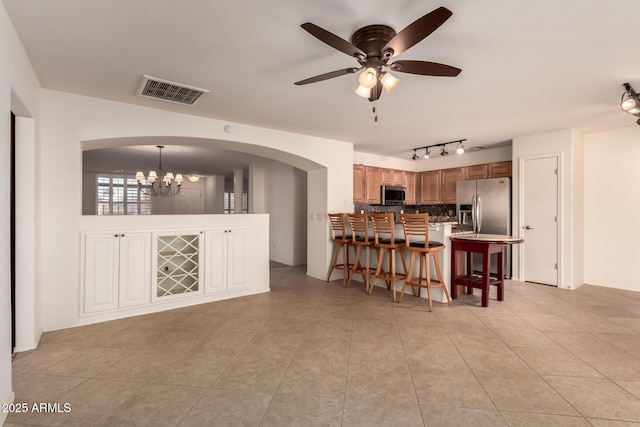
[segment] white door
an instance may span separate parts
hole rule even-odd
[[[524,242],[520,249],[524,258],[524,267],[523,272],[525,281],[558,286],[558,220],[558,158],[554,156],[542,158],[525,159],[523,163],[523,172],[521,221],[522,231]]]

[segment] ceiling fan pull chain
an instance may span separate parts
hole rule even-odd
[[[377,109],[377,99],[374,103],[373,107],[374,121],[375,122],[379,121],[378,120]]]

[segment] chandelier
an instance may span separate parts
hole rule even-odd
[[[177,195],[180,191],[183,180],[183,175],[178,173],[174,176],[173,172],[168,172],[165,174],[162,168],[162,150],[164,146],[158,144],[159,154],[159,163],[158,172],[151,170],[145,180],[145,177],[143,171],[137,171],[135,178],[138,183],[138,190],[147,195],[158,196]],[[150,185],[143,185],[143,181],[147,181]],[[162,177],[164,173],[162,180],[159,180],[159,176]],[[174,182],[176,186],[171,187]]]

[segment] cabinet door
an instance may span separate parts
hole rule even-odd
[[[503,162],[492,163],[488,164],[488,178],[494,178],[511,177],[512,173],[512,161],[507,161]]]
[[[420,204],[437,204],[440,202],[441,182],[441,171],[439,170],[437,171],[430,171],[421,173],[421,186],[422,187]]]
[[[117,233],[84,233],[84,240],[85,245],[84,256],[83,286],[84,290],[84,313],[91,313],[118,308],[118,280],[119,258],[119,239]]]
[[[206,230],[205,237],[206,242],[205,247],[206,258],[204,263],[205,267],[205,293],[213,293],[223,291],[227,289],[227,249],[226,251],[228,229],[221,229],[217,230]]]
[[[404,184],[406,188],[406,205],[416,205],[416,194],[417,188],[416,184],[417,174],[412,172],[405,172],[405,182]]]
[[[380,204],[380,196],[381,176],[379,168],[369,167],[365,167],[365,178],[366,182],[365,191],[365,202],[371,204]]]
[[[228,289],[232,290],[245,288],[247,283],[248,259],[247,255],[248,235],[248,229],[236,227],[227,232],[227,281]]]
[[[150,303],[151,282],[150,280],[151,262],[150,233],[141,233],[137,232],[129,233],[125,232],[120,234],[119,241],[119,307],[125,307]]]
[[[400,186],[404,186],[405,178],[405,172],[400,170],[394,170],[392,173],[392,185]]]
[[[387,169],[383,169],[385,168],[381,169],[380,170],[380,174],[381,178],[380,183],[382,185],[393,185],[394,175],[395,170]]]
[[[354,204],[360,204],[364,203],[365,199],[365,171],[364,166],[360,165],[353,165],[353,200]]]
[[[488,168],[487,164],[469,166],[465,168],[465,179],[468,180],[479,179],[483,179],[487,178],[488,174]]]
[[[456,203],[456,182],[464,180],[464,168],[454,168],[452,169],[448,169],[442,170],[442,192],[441,199],[442,203],[447,204],[452,204]]]

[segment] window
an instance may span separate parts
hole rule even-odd
[[[234,213],[235,209],[234,192],[230,191],[224,191],[224,204],[223,211],[225,214],[230,213]],[[242,209],[243,214],[248,212],[248,194],[243,192]]]
[[[147,215],[151,214],[151,196],[139,190],[137,181],[133,178],[122,175],[97,175],[97,215]],[[141,188],[149,187],[149,182],[144,181]]]

